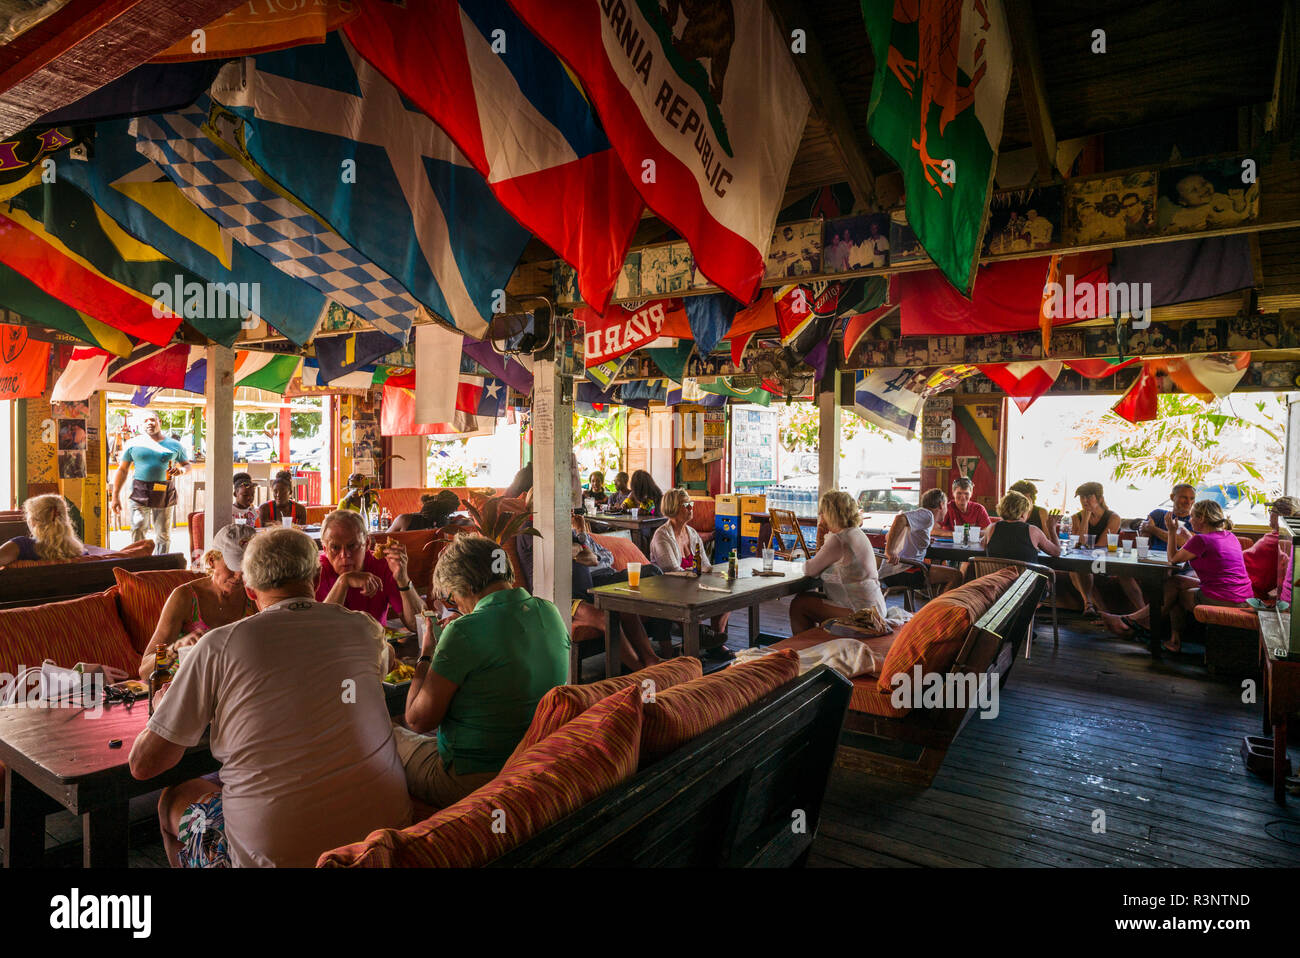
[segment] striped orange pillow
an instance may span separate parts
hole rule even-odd
[[[702,677],[702,664],[698,658],[683,656],[663,661],[631,675],[614,677],[588,684],[557,686],[545,694],[539,702],[528,730],[512,755],[512,759],[553,733],[614,692],[633,685],[645,690],[645,681],[651,681],[656,694],[665,689]]]
[[[647,761],[653,761],[675,750],[686,742],[726,721],[767,694],[796,678],[799,673],[799,657],[793,649],[783,649],[752,661],[737,664],[707,676],[669,688],[656,694],[653,701],[646,704],[641,750]]]
[[[325,853],[317,862],[318,867],[477,867],[490,862],[633,776],[637,769],[642,720],[640,688],[632,686],[612,694],[517,758],[512,758],[493,781],[422,822],[404,829],[381,829],[361,842]]]
[[[140,572],[132,572],[115,566],[113,572],[118,585],[118,598],[121,608],[121,617],[137,651],[143,653],[153,635],[168,597],[178,586],[205,576],[186,570],[160,570]]]
[[[943,595],[929,602],[905,624],[889,650],[881,667],[877,687],[882,693],[891,694],[894,688],[892,680],[896,673],[910,673],[917,664],[921,665],[923,674],[947,672],[960,650],[972,622],[970,608],[965,604],[947,602]]]
[[[16,675],[20,666],[37,667],[47,658],[64,667],[70,667],[79,662],[96,663],[121,669],[134,676],[139,669],[139,657],[119,616],[116,600],[108,591],[65,601],[30,607],[0,610],[0,671]]]

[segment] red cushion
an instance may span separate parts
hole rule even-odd
[[[160,570],[133,572],[115,566],[113,571],[116,582],[122,620],[137,652],[142,653],[152,638],[167,600],[175,589],[184,584],[206,576],[186,570]]]
[[[0,610],[0,671],[16,675],[20,667],[37,667],[47,658],[64,667],[70,667],[79,662],[96,663],[123,670],[130,675],[137,674],[140,657],[119,616],[115,589],[71,600],[30,607]]]
[[[636,686],[612,694],[537,745],[510,760],[494,780],[430,818],[405,829],[382,829],[361,842],[325,853],[318,861],[318,867],[476,867],[490,862],[633,776],[637,768],[642,719],[641,693]]]

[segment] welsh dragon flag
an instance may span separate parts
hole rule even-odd
[[[1012,68],[1010,39],[1001,0],[862,0],[862,9],[876,64],[868,116],[868,131],[899,166],[904,176],[907,219],[923,247],[945,276],[961,293],[970,294],[987,217],[987,209]]]

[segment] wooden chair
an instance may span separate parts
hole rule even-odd
[[[801,550],[805,558],[813,556],[814,551],[808,547],[795,514],[792,510],[770,509],[771,535],[770,542],[777,558],[788,560],[792,558],[796,550]],[[786,545],[788,537],[790,544]]]
[[[972,575],[977,578],[1007,567],[1013,567],[1038,573],[1046,577],[1047,585],[1040,602],[1050,602],[1051,607],[1054,649],[1059,647],[1059,636],[1056,597],[1056,570],[1042,564],[1025,562],[1016,560],[987,557],[971,557]],[[1030,659],[1030,648],[1034,631],[1031,626],[1026,637],[1025,658]]]
[[[900,558],[898,564],[920,572],[923,577],[924,585],[919,589],[913,586],[897,585],[886,587],[883,594],[886,597],[900,593],[903,597],[903,608],[910,613],[915,613],[917,608],[916,596],[917,592],[921,592],[926,602],[935,597],[935,593],[930,575],[930,568],[926,563],[916,560],[904,558]],[[884,566],[886,560],[884,551],[876,548],[875,552],[878,567]]]

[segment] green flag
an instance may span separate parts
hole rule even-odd
[[[236,364],[235,374],[237,387],[251,387],[283,395],[296,372],[303,357],[293,354],[268,354],[250,350],[247,354],[241,353]]]
[[[745,390],[736,389],[732,386],[730,378],[725,377],[712,382],[702,382],[698,384],[700,390],[707,393],[729,397],[744,402],[767,406],[771,403],[772,393],[758,386]]]
[[[130,356],[133,346],[132,341],[122,332],[79,312],[43,290],[24,276],[6,265],[0,263],[0,306],[13,312],[6,321],[27,325],[39,325],[64,332],[92,346],[104,349],[118,356]]]
[[[860,0],[876,63],[868,114],[868,130],[879,145],[899,166],[904,176],[907,220],[927,253],[954,286],[968,296],[973,283],[987,217],[988,202],[1012,68],[1010,40],[1001,0],[954,0],[914,5],[912,19],[895,19],[896,0]]]

